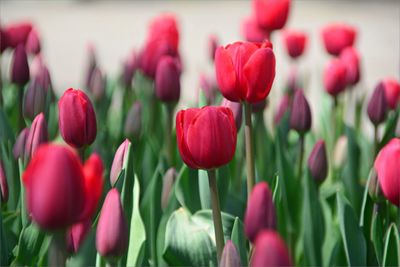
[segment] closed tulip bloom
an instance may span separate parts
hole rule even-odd
[[[141,102],[137,101],[133,103],[133,104],[129,110],[125,121],[124,132],[126,136],[133,140],[134,139],[139,139],[141,135],[142,127],[142,106]]]
[[[253,12],[254,10],[259,25],[264,28],[270,31],[282,29],[286,23],[288,16],[290,8],[291,0],[253,0]]]
[[[176,117],[176,126],[177,142],[180,154],[183,160],[190,168],[197,169],[203,169],[208,170],[217,168],[226,164],[231,161],[234,155],[236,147],[236,141],[237,133],[234,118],[231,109],[224,107],[207,106],[202,108],[193,108],[179,111]]]
[[[250,264],[251,267],[269,267],[288,266],[292,266],[291,258],[287,247],[284,241],[277,232],[267,230],[260,233],[257,237],[253,254]]]
[[[31,158],[37,150],[39,146],[48,141],[48,131],[46,121],[43,113],[38,114],[33,121],[26,140],[25,148],[25,152],[24,154],[26,158]]]
[[[380,186],[385,197],[392,203],[398,207],[400,207],[400,148],[400,138],[393,138],[390,142],[383,147],[375,160],[374,167],[377,173]]]
[[[123,255],[128,247],[128,234],[129,232],[124,213],[121,203],[120,196],[118,190],[114,188],[109,191],[104,201],[101,211],[97,227],[96,236],[96,247],[98,252],[104,257],[117,257]],[[136,229],[132,229],[133,231]]]
[[[312,176],[318,183],[322,183],[325,179],[327,175],[328,168],[328,164],[326,150],[325,143],[323,140],[319,140],[314,146],[312,151],[308,159],[308,167],[310,171]]]
[[[41,49],[40,40],[38,31],[34,28],[30,31],[30,32],[27,38],[26,45],[26,51],[31,54],[36,54],[40,53]]]
[[[115,182],[116,183],[123,166],[128,148],[131,143],[128,139],[125,139],[125,140],[118,148],[115,154],[112,164],[110,174],[110,180],[111,186],[115,186]]]
[[[29,34],[32,28],[32,24],[29,22],[20,22],[18,23],[11,24],[6,27],[5,28],[5,33],[7,45],[12,48],[16,48],[19,44],[24,46],[27,40]]]
[[[92,77],[93,72],[97,66],[97,62],[96,51],[95,47],[93,44],[89,43],[87,47],[88,58],[87,59],[85,77],[85,86],[86,88],[90,88],[90,84]]]
[[[95,101],[99,101],[104,97],[106,88],[106,77],[105,77],[100,69],[96,67],[93,71],[91,77],[90,86],[89,88],[92,95]]]
[[[385,90],[385,94],[387,102],[388,105],[390,109],[395,110],[398,105],[399,105],[400,101],[400,83],[393,78],[387,78],[382,81]]]
[[[41,145],[33,156],[28,166],[23,175],[23,182],[25,187],[27,206],[29,212],[32,218],[41,228],[49,230],[63,229],[76,223],[80,220],[85,201],[85,190],[84,179],[81,165],[78,156],[68,148],[63,146],[53,144]]]
[[[360,79],[360,58],[359,54],[355,48],[351,47],[346,47],[340,54],[340,60],[342,60],[346,66],[347,74],[346,76],[347,84],[355,86],[359,81]]]
[[[39,54],[34,57],[34,58],[31,65],[30,66],[31,75],[32,79],[36,80],[38,84],[38,86],[40,86],[47,92],[52,88],[52,84],[50,75],[49,71],[42,58],[40,54]]]
[[[222,267],[238,267],[242,266],[240,262],[240,257],[237,250],[235,246],[231,240],[228,240],[225,245],[223,250],[219,266]]]
[[[80,250],[79,249],[83,243],[91,227],[91,220],[87,220],[83,221],[73,225],[70,229],[68,229],[66,236],[66,241],[67,251],[70,253],[76,253]]]
[[[234,118],[237,131],[239,131],[240,128],[242,123],[242,105],[239,103],[230,101],[224,98],[222,101],[221,106],[230,108],[233,113]]]
[[[13,153],[14,159],[23,158],[25,157],[25,147],[26,141],[28,137],[29,133],[29,128],[27,127],[23,129],[18,136],[15,143],[13,147]]]
[[[214,77],[209,77],[204,74],[202,74],[200,75],[199,84],[199,88],[203,93],[206,99],[208,105],[214,104],[218,89],[218,86],[216,82]]]
[[[139,55],[134,51],[132,51],[128,57],[127,57],[123,63],[121,81],[124,87],[126,88],[130,88],[132,84],[132,81],[139,64],[140,60]]]
[[[292,108],[290,114],[290,128],[295,130],[296,131],[301,134],[303,134],[307,132],[311,129],[312,121],[312,117],[310,107],[307,100],[303,94],[303,90],[299,89],[297,89],[294,96]]]
[[[250,15],[252,16],[247,17],[242,20],[241,27],[241,31],[242,35],[246,41],[251,42],[264,42],[264,41],[269,39],[270,35],[270,32],[261,27],[260,26],[257,21],[257,19],[254,15]]]
[[[45,111],[45,108],[47,92],[39,83],[39,80],[35,77],[29,84],[25,93],[23,106],[24,108],[23,112],[25,117],[30,119],[33,120],[36,115],[40,113]]]
[[[279,104],[278,108],[275,114],[274,121],[275,124],[278,125],[286,112],[290,110],[290,98],[288,94],[286,92],[282,97]]]
[[[388,110],[388,106],[385,94],[385,90],[383,84],[379,83],[374,90],[374,91],[369,101],[367,109],[367,113],[369,118],[374,125],[377,125],[385,121],[387,112]]]
[[[83,91],[70,88],[64,92],[58,103],[59,115],[59,126],[60,132],[64,140],[70,145],[79,148],[91,144],[95,140],[97,131],[96,116],[91,101]]]
[[[233,102],[240,102],[245,101],[249,103],[255,103],[265,99],[268,95],[271,89],[273,81],[275,77],[275,58],[271,43],[267,43],[259,44],[247,42],[237,42],[223,47],[219,47],[216,52],[215,65],[216,75],[220,90],[224,97]]]
[[[163,210],[165,210],[168,204],[168,201],[176,179],[177,175],[176,169],[172,167],[168,169],[163,178],[163,183],[161,199],[161,206]]]
[[[335,97],[340,93],[344,91],[347,85],[347,71],[346,66],[341,60],[337,59],[332,59],[326,66],[324,70],[324,75],[323,77],[325,89],[331,96]]]
[[[5,172],[2,161],[0,159],[0,191],[1,203],[4,203],[8,201],[8,184]]]
[[[160,60],[157,67],[155,81],[155,91],[157,98],[163,102],[178,102],[180,95],[180,75],[179,64],[178,60],[173,57],[169,56],[163,56]]]
[[[337,23],[338,24],[332,24],[328,25],[322,29],[321,33],[323,41],[326,51],[330,54],[334,56],[338,56],[341,52],[341,51],[347,47],[352,46],[355,41],[356,35],[356,29],[349,25]]]
[[[20,86],[24,86],[29,80],[30,77],[29,68],[26,51],[23,45],[20,45],[15,48],[13,55],[11,67],[11,82]]]
[[[307,36],[304,32],[292,30],[285,30],[283,34],[283,40],[288,54],[291,58],[295,59],[302,55],[304,51],[307,41]]]
[[[219,45],[218,43],[218,39],[216,35],[210,35],[208,41],[208,46],[209,54],[211,61],[214,61],[216,49],[217,49]]]
[[[256,184],[252,191],[249,199],[247,205],[244,222],[245,226],[245,232],[249,240],[254,243],[258,234],[263,230],[268,229],[274,230],[276,227],[276,218],[275,209],[272,198],[272,194],[267,183],[265,182],[261,182]]]

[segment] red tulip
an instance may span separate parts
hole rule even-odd
[[[368,116],[372,123],[376,126],[385,121],[388,109],[388,106],[387,101],[385,95],[385,90],[383,86],[383,83],[379,83],[374,90],[372,94],[368,104],[367,111]]]
[[[11,69],[11,82],[16,84],[20,86],[24,86],[29,80],[30,78],[29,67],[27,57],[27,53],[26,55],[25,48],[21,45],[20,45],[15,48],[13,55]]]
[[[264,100],[269,94],[275,75],[275,57],[273,52],[271,42],[260,44],[245,42],[237,42],[225,47],[219,47],[216,52],[215,65],[217,79],[221,92],[225,98],[231,101],[238,102],[245,101],[249,103],[255,103]]]
[[[83,91],[70,88],[64,92],[58,103],[59,115],[59,126],[60,132],[63,138],[69,145],[80,148],[86,145],[90,145],[95,140],[97,131],[96,116],[91,101]]]
[[[312,176],[317,182],[322,183],[325,179],[327,175],[328,167],[327,153],[326,152],[325,143],[323,140],[319,140],[314,146],[312,151],[308,159],[308,167],[310,171]]]
[[[253,254],[250,264],[251,267],[267,267],[288,266],[292,266],[292,264],[288,249],[285,243],[282,239],[277,232],[267,230],[260,233],[257,237]]]
[[[3,165],[2,161],[0,159],[0,193],[1,203],[4,203],[8,201],[8,184],[5,171]]]
[[[26,43],[26,50],[27,52],[32,54],[36,54],[40,53],[41,49],[40,40],[38,31],[34,28],[30,31],[30,32],[27,38]]]
[[[83,208],[85,204],[85,189],[84,176],[78,156],[68,148],[63,146],[50,144],[40,146],[33,156],[28,166],[23,175],[23,180],[26,191],[26,196],[27,206],[33,220],[41,227],[45,229],[62,229],[72,225],[80,221]]]
[[[399,105],[400,101],[400,83],[396,80],[393,78],[387,78],[382,81],[385,92],[387,103],[390,109],[394,110]]]
[[[110,174],[110,182],[112,186],[115,186],[115,182],[116,183],[123,166],[128,147],[131,143],[128,139],[125,139],[125,140],[118,148],[115,154],[112,164]]]
[[[260,27],[255,16],[250,16],[243,19],[241,25],[241,29],[242,35],[246,41],[251,42],[264,42],[264,41],[269,39],[270,35],[270,32]]]
[[[302,55],[304,51],[307,41],[307,37],[306,33],[300,31],[290,30],[286,30],[283,34],[283,39],[288,55],[294,59],[295,59]]]
[[[321,33],[324,44],[326,49],[328,53],[334,56],[338,56],[344,48],[352,46],[355,40],[356,36],[356,29],[349,25],[343,24],[332,24],[328,25],[322,29]]]
[[[253,12],[254,10],[259,25],[269,31],[278,30],[284,27],[286,23],[288,17],[291,1],[289,0],[253,0]]]
[[[5,29],[5,34],[7,46],[12,48],[16,48],[20,44],[24,46],[27,40],[29,34],[32,28],[32,24],[29,22],[18,22],[20,23],[15,23],[7,26]]]
[[[245,232],[250,241],[253,243],[256,241],[256,238],[262,230],[270,229],[273,230],[276,228],[276,220],[275,209],[272,198],[272,194],[267,183],[265,182],[261,182],[256,184],[251,193],[247,206],[244,223],[245,225]]]
[[[180,93],[180,71],[179,67],[180,63],[174,57],[168,56],[161,57],[157,66],[156,72],[155,83],[155,92],[158,99],[164,102],[175,102],[179,101]]]
[[[346,47],[340,54],[340,58],[344,63],[346,67],[347,71],[347,76],[346,74],[347,80],[347,84],[352,85],[354,85],[358,83],[360,79],[360,59],[359,54],[355,48],[351,47]]]
[[[305,134],[307,132],[311,129],[312,121],[311,111],[308,102],[303,93],[303,90],[299,89],[297,89],[294,96],[293,100],[293,104],[291,109],[289,122],[290,126],[290,128],[296,131],[301,134]]]
[[[380,186],[385,197],[396,206],[400,207],[400,148],[400,138],[393,138],[390,142],[383,147],[379,153],[375,161],[374,166],[377,173]]]
[[[25,157],[30,158],[32,157],[39,147],[39,146],[48,141],[48,133],[47,126],[44,115],[43,113],[38,114],[33,121],[27,137],[25,147],[25,151],[24,153]]]
[[[234,155],[236,147],[236,129],[233,114],[229,108],[223,107],[206,106],[202,108],[193,108],[179,111],[176,118],[176,127],[177,141],[180,154],[184,162],[190,167],[194,169],[214,169],[226,164],[231,161]]]
[[[128,236],[129,230],[127,225],[118,190],[114,188],[109,191],[104,201],[101,211],[97,227],[96,236],[96,247],[98,252],[104,257],[116,257],[120,256],[125,252],[128,247]]]
[[[82,244],[91,228],[91,220],[85,220],[85,221],[75,224],[68,230],[66,235],[67,251],[71,253],[77,253]]]
[[[26,141],[28,137],[29,133],[29,128],[27,127],[20,132],[13,147],[13,153],[14,159],[22,158],[23,160],[25,153],[25,149]]]
[[[335,97],[340,93],[344,91],[347,85],[347,71],[346,66],[341,60],[337,59],[332,59],[326,66],[324,72],[324,78],[323,76],[324,82],[325,90],[331,95]]]

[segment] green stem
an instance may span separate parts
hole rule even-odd
[[[166,140],[166,150],[167,158],[169,166],[173,166],[173,142],[172,137],[173,123],[174,105],[168,103],[167,105],[167,109],[166,134],[165,136]]]
[[[375,157],[377,155],[379,151],[379,147],[378,132],[378,125],[374,125],[374,153]]]
[[[245,141],[246,151],[246,155],[247,183],[247,194],[248,198],[249,198],[255,183],[255,178],[254,173],[255,173],[253,149],[252,138],[252,132],[251,111],[251,105],[248,103],[244,103],[245,126]]]
[[[82,163],[84,163],[85,159],[85,152],[86,146],[83,147],[78,149],[79,156],[81,160]]]
[[[216,180],[216,173],[215,169],[208,171],[209,184],[210,190],[212,209],[213,218],[215,235],[216,243],[217,250],[218,262],[220,262],[221,257],[224,246],[224,237],[222,224],[221,213],[219,202],[218,190]]]
[[[65,266],[66,261],[67,257],[66,250],[66,245],[65,232],[63,231],[61,232],[57,232],[53,234],[52,240],[50,245],[49,254],[49,266]]]
[[[333,147],[335,146],[337,134],[338,126],[336,122],[337,120],[337,116],[338,102],[337,96],[334,97],[334,102],[332,108],[332,121],[333,143]]]
[[[22,86],[18,86],[17,90],[18,90],[18,126],[18,132],[19,132],[24,128],[25,124],[25,122],[23,116],[23,105],[24,87]]]
[[[301,179],[302,175],[302,170],[304,154],[304,134],[300,134],[299,139],[299,154],[298,169],[298,173],[297,173],[299,178],[297,179]]]

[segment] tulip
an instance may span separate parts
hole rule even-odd
[[[93,71],[91,77],[91,79],[89,89],[95,100],[95,101],[99,101],[104,97],[106,88],[106,78],[98,67],[96,67]]]
[[[67,251],[71,253],[77,253],[82,244],[91,228],[91,221],[89,220],[85,220],[85,221],[74,224],[67,232],[66,239],[67,247]]]
[[[219,266],[222,267],[239,267],[241,266],[240,259],[239,255],[235,246],[231,240],[228,240],[224,248]]]
[[[355,85],[359,82],[360,78],[360,58],[359,54],[355,48],[351,47],[346,47],[340,54],[340,60],[345,63],[346,69],[346,80],[348,85],[352,85],[353,86]]]
[[[165,174],[163,179],[163,183],[161,199],[161,206],[164,211],[167,208],[170,195],[173,188],[173,186],[177,176],[177,173],[175,169],[176,168],[170,167]]]
[[[44,115],[43,113],[38,114],[33,121],[26,140],[24,156],[27,158],[32,158],[32,157],[35,153],[39,147],[39,146],[48,141],[48,133],[47,126]]]
[[[24,116],[32,120],[36,115],[40,113],[45,111],[46,99],[47,92],[39,83],[39,82],[38,78],[34,78],[29,84],[25,93],[24,102]]]
[[[19,45],[20,45],[24,46],[27,40],[29,34],[32,28],[32,24],[29,22],[19,22],[21,23],[17,23],[9,25],[5,28],[5,32],[6,42],[8,47],[15,48]]]
[[[27,38],[26,45],[26,50],[27,52],[32,54],[36,54],[40,53],[41,49],[40,40],[38,32],[34,27],[30,32]]]
[[[124,254],[128,246],[128,235],[129,231],[122,206],[121,204],[120,195],[117,189],[114,188],[109,191],[104,201],[101,211],[97,227],[96,236],[96,247],[98,252],[104,257],[118,257]]]
[[[207,106],[202,108],[193,108],[179,111],[176,117],[176,125],[177,141],[180,154],[184,162],[190,167],[194,169],[204,169],[208,170],[217,168],[226,164],[233,158],[236,147],[236,128],[234,118],[231,109],[224,107]]]
[[[274,231],[269,231],[267,230],[260,233],[257,237],[253,254],[250,265],[252,267],[267,267],[288,266],[292,266],[292,263],[287,246],[278,233]]]
[[[326,66],[324,72],[324,77],[323,77],[325,89],[328,93],[334,97],[335,97],[340,93],[345,90],[345,89],[347,85],[347,71],[346,66],[341,60],[337,59],[332,59]]]
[[[94,110],[91,101],[83,91],[70,88],[66,90],[58,102],[59,116],[59,126],[60,132],[64,140],[70,145],[79,148],[89,145],[95,140],[97,131],[96,118]]]
[[[222,101],[221,106],[230,108],[233,114],[237,131],[239,131],[240,128],[242,123],[242,107],[240,103],[230,101],[224,98]]]
[[[307,36],[304,32],[292,30],[286,30],[283,34],[283,40],[288,54],[291,58],[295,59],[302,55],[304,51],[306,44],[307,40]]]
[[[278,125],[286,112],[290,110],[290,97],[286,92],[282,97],[280,101],[279,105],[274,118],[274,122],[277,126]]]
[[[93,44],[88,44],[87,49],[88,57],[86,70],[85,77],[85,86],[86,88],[90,88],[90,85],[92,77],[93,72],[97,66],[97,61],[96,52],[95,48]]]
[[[215,62],[216,76],[221,92],[225,98],[231,101],[238,102],[245,101],[249,103],[255,103],[265,99],[269,94],[275,75],[275,57],[270,43],[259,44],[246,42],[237,42],[225,47],[219,47],[216,52]]]
[[[13,153],[14,159],[23,158],[21,159],[25,158],[25,149],[26,141],[28,137],[29,133],[29,128],[27,127],[23,129],[18,136],[15,143],[13,147]]]
[[[241,31],[242,35],[246,41],[251,42],[264,42],[264,41],[269,39],[270,35],[270,32],[261,27],[260,26],[257,21],[256,17],[253,15],[243,19],[241,25]]]
[[[142,106],[141,102],[137,101],[133,103],[133,104],[129,110],[125,121],[124,131],[125,135],[132,139],[139,139],[141,134],[142,128]]]
[[[123,167],[127,151],[128,148],[131,143],[128,139],[125,139],[125,140],[118,148],[116,152],[113,160],[111,169],[110,174],[110,182],[112,186],[115,186],[115,184]]]
[[[325,143],[323,140],[319,140],[314,146],[314,147],[308,159],[308,167],[310,171],[312,176],[318,183],[322,183],[325,179],[327,175],[328,168],[328,164],[326,150]]]
[[[254,10],[259,25],[269,31],[278,30],[283,28],[286,23],[289,12],[291,1],[289,0],[253,0],[253,12]]]
[[[374,163],[374,167],[377,173],[380,186],[385,197],[392,203],[398,207],[400,207],[400,147],[400,138],[392,138],[390,142],[383,147],[376,158]]]
[[[219,45],[218,44],[218,39],[216,35],[210,35],[208,40],[208,44],[209,54],[211,61],[214,61],[215,55],[216,50]]]
[[[302,90],[298,89],[295,93],[293,101],[293,105],[290,114],[290,128],[295,130],[302,135],[309,131],[311,129],[312,119],[310,107],[307,100],[304,95]]]
[[[400,83],[393,78],[387,78],[382,81],[385,92],[387,103],[390,109],[395,110],[398,105],[399,105],[400,101]]]
[[[387,100],[386,99],[384,85],[381,83],[379,83],[374,90],[373,94],[372,95],[368,104],[367,111],[368,116],[372,123],[376,126],[385,121],[388,108]]]
[[[38,82],[38,86],[41,86],[47,93],[51,87],[52,89],[52,84],[50,74],[48,69],[43,61],[42,57],[40,55],[36,55],[32,62],[30,70],[31,70],[31,77]]]
[[[5,172],[2,161],[0,159],[0,193],[1,203],[4,203],[8,201],[8,184]]]
[[[333,164],[335,168],[339,168],[346,162],[347,158],[348,139],[347,138],[344,134],[343,136],[339,137],[335,145],[333,155]]]
[[[127,88],[131,88],[133,78],[138,67],[139,61],[140,61],[139,56],[140,55],[137,55],[135,51],[132,51],[128,58],[124,61],[123,66],[121,81],[124,87]]]
[[[266,107],[267,107],[268,103],[268,99],[264,99],[266,100],[263,100],[259,102],[254,103],[251,105],[251,109],[252,113],[259,113],[263,112]]]
[[[214,103],[218,89],[218,87],[216,83],[215,78],[206,76],[205,74],[201,74],[200,76],[199,83],[199,88],[203,93],[206,99],[207,105],[210,105]]]
[[[332,24],[328,25],[322,29],[321,33],[324,44],[326,49],[328,53],[334,56],[338,56],[342,50],[353,45],[356,37],[356,29],[349,25],[343,24]]]
[[[254,243],[258,234],[264,230],[269,229],[274,230],[276,227],[276,220],[275,209],[272,198],[272,194],[267,183],[265,182],[260,182],[254,186],[253,190],[248,201],[247,208],[245,214],[245,218],[244,222],[245,226],[245,232],[250,241]]]
[[[27,55],[23,46],[24,45],[20,45],[15,48],[13,55],[11,69],[11,82],[18,85],[19,86],[24,86],[28,82],[30,77],[29,72],[29,67],[27,57]]]
[[[28,210],[32,218],[41,228],[49,230],[63,229],[76,223],[81,220],[81,216],[85,203],[85,188],[83,172],[78,156],[71,150],[63,146],[50,144],[40,146],[32,158],[28,166],[23,175],[23,181],[25,188],[27,204]]]
[[[164,102],[170,103],[171,102],[175,102],[179,101],[180,93],[180,79],[179,62],[174,58],[170,56],[163,56],[160,60],[157,66],[155,81],[155,92],[158,99]]]

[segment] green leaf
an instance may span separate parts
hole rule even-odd
[[[200,200],[202,209],[211,209],[211,199],[209,186],[208,175],[206,170],[198,170],[198,176],[199,192]]]
[[[78,266],[92,266],[96,259],[97,250],[96,252],[95,240],[96,230],[95,228],[91,228],[87,234],[87,235],[78,252],[67,260],[66,266],[71,266],[69,267]]]
[[[14,261],[20,265],[29,265],[27,266],[35,265],[38,261],[38,255],[45,237],[45,233],[38,228],[35,224],[31,224],[25,228],[21,231],[16,258]]]
[[[348,265],[353,266],[365,266],[367,257],[366,250],[366,244],[364,236],[362,231],[358,224],[358,220],[352,208],[346,199],[339,193],[337,193],[337,200],[339,223],[340,229],[345,252],[346,257]]]
[[[240,256],[241,264],[241,266],[246,266],[248,265],[247,256],[247,250],[246,243],[247,245],[247,240],[244,233],[244,226],[243,224],[238,217],[236,217],[234,223],[231,236],[231,239],[235,246]]]
[[[201,204],[199,192],[198,181],[198,175],[197,170],[190,169],[185,165],[183,165],[179,173],[176,181],[175,194],[177,199],[182,206],[187,208],[191,212],[193,213],[201,209]]]
[[[391,140],[390,139],[396,136],[395,134],[396,126],[397,125],[400,112],[400,107],[398,107],[396,111],[392,113],[388,119],[386,120],[384,132],[383,136],[379,145],[379,148],[381,148],[387,143]]]
[[[375,252],[378,263],[381,265],[383,258],[383,224],[382,219],[378,212],[374,212],[373,217],[372,215],[371,230],[371,238]]]
[[[385,236],[385,246],[383,252],[383,259],[382,266],[400,266],[400,244],[399,231],[395,223],[392,223],[389,227]]]

